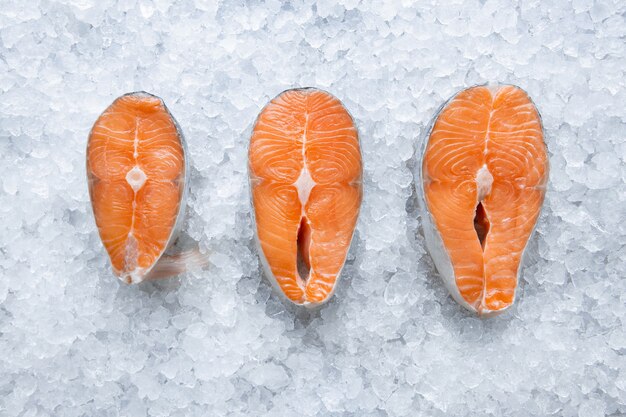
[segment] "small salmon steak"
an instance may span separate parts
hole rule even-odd
[[[362,197],[362,163],[357,131],[350,115],[339,100],[327,92],[311,88],[287,90],[270,102],[261,112],[254,127],[249,148],[249,171],[260,256],[266,272],[272,282],[288,300],[298,305],[313,306],[324,303],[332,296],[347,255],[356,225]]]
[[[543,203],[548,175],[548,159],[540,116],[533,103],[524,91],[514,85],[498,86],[478,86],[461,91],[446,104],[437,117],[428,139],[422,159],[421,187],[424,212],[423,221],[427,247],[440,274],[455,300],[465,307],[481,315],[495,314],[508,308],[514,301],[522,257],[538,218]]]
[[[172,241],[184,213],[184,202],[187,171],[183,139],[178,126],[160,98],[144,92],[138,92],[122,96],[115,100],[96,121],[90,133],[87,150],[87,170],[89,189],[93,211],[101,239],[109,255],[114,273],[125,283],[137,283],[150,278],[150,273]],[[172,259],[167,259],[161,264],[172,270]]]

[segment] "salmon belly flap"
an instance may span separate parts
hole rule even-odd
[[[440,238],[452,268],[454,277],[444,277],[459,302],[482,315],[502,311],[513,304],[522,256],[537,221],[544,198],[548,172],[548,161],[540,117],[533,103],[524,91],[514,86],[478,86],[461,91],[444,107],[436,119],[428,139],[422,162],[422,185],[428,216]],[[448,268],[437,264],[440,273]]]
[[[351,117],[340,101],[326,92],[311,88],[286,91],[271,101],[261,112],[254,127],[249,147],[249,168],[257,235],[263,261],[269,269],[268,274],[288,300],[296,304],[316,305],[327,301],[332,294],[345,261],[356,224],[362,196],[362,164],[357,132]]]
[[[160,99],[147,93],[132,93],[121,97],[114,101],[96,121],[90,133],[87,150],[87,169],[89,189],[94,215],[101,239],[109,255],[114,272],[121,279],[128,283],[140,282],[159,259],[168,245],[179,214],[185,183],[185,156],[181,137],[174,120]]]

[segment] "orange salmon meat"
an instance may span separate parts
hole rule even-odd
[[[424,212],[422,216],[427,247],[442,278],[454,299],[468,309],[482,315],[499,313],[513,304],[519,276],[520,266],[525,249],[537,222],[545,195],[548,176],[548,158],[540,116],[532,101],[522,89],[511,85],[477,86],[461,91],[446,104],[437,116],[426,143],[422,158],[420,189]]]
[[[357,130],[349,113],[338,99],[327,92],[312,88],[287,90],[269,102],[261,112],[253,129],[249,150],[249,170],[257,238],[261,259],[267,275],[279,292],[291,302],[299,305],[314,306],[326,302],[333,294],[348,252],[357,222],[362,196],[362,162]]]
[[[182,222],[184,211],[188,170],[186,164],[184,140],[176,122],[160,98],[144,92],[137,92],[124,95],[115,100],[96,121],[90,133],[87,148],[87,171],[89,191],[97,227],[103,244],[109,256],[114,273],[125,283],[137,283],[154,276],[150,273],[171,243]],[[168,259],[161,264],[167,265],[172,273],[180,271],[172,266],[172,260]]]

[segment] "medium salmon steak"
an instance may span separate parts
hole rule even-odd
[[[357,131],[350,115],[339,100],[327,92],[311,88],[287,90],[269,102],[261,112],[254,126],[249,148],[249,171],[259,253],[266,273],[274,285],[288,300],[298,305],[313,306],[322,304],[332,296],[347,255],[356,225],[362,197],[362,163]]]
[[[137,283],[164,273],[153,269],[173,240],[177,230],[181,224],[184,211],[188,170],[186,164],[184,140],[178,125],[160,98],[144,92],[137,92],[122,96],[115,100],[96,121],[89,136],[87,151],[87,176],[93,211],[101,240],[109,255],[114,273],[125,283]],[[173,274],[173,259],[163,259],[160,265]]]
[[[461,91],[446,104],[437,116],[427,141],[422,158],[420,189],[424,211],[422,216],[427,247],[440,274],[454,299],[463,306],[481,315],[495,314],[509,308],[514,301],[522,257],[540,213],[545,194],[548,175],[548,157],[539,113],[526,93],[517,86],[505,85],[501,86],[478,86]]]

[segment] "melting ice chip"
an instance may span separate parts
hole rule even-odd
[[[128,182],[135,192],[142,188],[147,179],[146,174],[137,166],[129,171],[126,176],[126,181]]]

